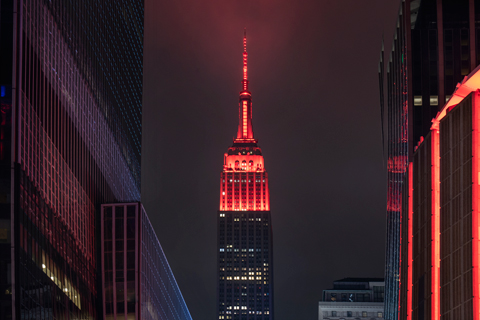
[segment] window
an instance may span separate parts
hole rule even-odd
[[[373,288],[374,294],[373,301],[376,302],[383,302],[384,300],[384,286],[374,286]]]
[[[421,106],[422,104],[422,96],[414,96],[414,106]]]
[[[347,311],[347,317],[352,317],[352,312],[351,311]]]
[[[378,318],[383,318],[383,313],[382,312],[378,312],[378,315],[377,313]]]
[[[367,312],[365,311],[362,312],[362,317],[367,317]]]
[[[337,312],[336,311],[332,311],[332,315],[333,317],[337,316]]]

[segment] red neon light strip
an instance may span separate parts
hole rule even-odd
[[[480,112],[479,111],[480,105],[479,101],[480,97],[478,89],[474,95],[472,110],[472,156],[472,229],[472,263],[473,271],[472,269],[473,303],[473,320],[480,320],[480,300],[479,249],[479,221],[478,217],[479,213],[479,202],[480,188],[479,186],[480,182],[479,178],[480,172],[479,162],[480,156]]]
[[[245,99],[243,102],[243,138],[247,138],[247,131],[248,133],[247,126],[247,102]]]
[[[432,213],[431,230],[432,234],[431,261],[432,268],[431,283],[432,300],[431,305],[431,320],[440,320],[440,172],[439,133],[439,125],[438,121],[434,121],[431,130],[431,176],[432,192],[431,199]]]
[[[407,320],[412,320],[412,301],[413,279],[413,242],[413,165],[411,162],[408,167],[408,232],[408,244],[407,263],[408,267],[407,274]]]
[[[403,242],[405,239],[403,237],[403,215],[400,211],[399,220],[400,218],[400,228],[399,233],[400,237],[399,252],[399,269],[398,273],[399,277],[398,296],[398,300],[397,315],[396,319],[400,319],[401,318],[402,298],[402,280],[403,282],[402,275],[403,275],[402,270],[402,260],[403,252],[402,248]]]

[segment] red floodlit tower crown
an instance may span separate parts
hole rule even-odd
[[[251,93],[248,89],[247,58],[246,43],[246,30],[245,30],[243,42],[244,47],[243,58],[243,73],[242,88],[239,99],[239,122],[237,136],[234,140],[233,146],[229,148],[224,157],[224,167],[221,176],[220,201],[220,211],[270,211],[269,202],[268,177],[264,167],[264,161],[260,147],[257,146],[257,141],[254,137],[252,125],[252,100]]]

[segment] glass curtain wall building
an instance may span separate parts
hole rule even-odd
[[[473,0],[407,0],[401,1],[396,29],[393,38],[391,52],[386,60],[382,49],[379,67],[381,107],[386,101],[388,173],[386,244],[385,296],[385,311],[387,319],[398,319],[400,271],[401,219],[403,182],[408,162],[412,160],[413,149],[422,136],[426,136],[430,132],[431,121],[436,115],[440,107],[444,105],[452,95],[456,85],[480,63],[480,27],[476,26],[480,18],[480,2]]]
[[[396,319],[394,315],[398,297],[400,245],[400,220],[402,180],[408,158],[408,111],[407,80],[406,51],[404,31],[404,21],[400,19],[394,43],[395,50],[391,54],[391,59],[387,66],[387,89],[383,90],[387,95],[387,151],[388,155],[387,170],[387,203],[386,232],[386,255],[385,278],[385,314],[387,319]],[[379,77],[383,78],[383,67]]]
[[[132,320],[137,319],[192,320],[191,316],[160,244],[141,203],[102,204],[102,243],[101,247],[102,259],[101,270],[103,287],[102,285],[103,319],[107,320],[120,319]]]
[[[217,220],[218,240],[217,244],[218,256],[218,297],[217,301],[218,319],[251,320],[273,320],[273,250],[268,180],[261,149],[257,145],[257,141],[254,137],[252,123],[252,105],[251,94],[248,89],[246,40],[246,34],[244,38],[243,69],[243,89],[240,93],[239,110],[239,123],[237,137],[234,141],[233,145],[224,156],[224,165],[220,180],[220,202]]]
[[[143,56],[143,1],[109,0],[62,1],[20,0],[1,0],[0,70],[0,251],[1,318],[30,319],[60,319],[73,318],[92,319],[100,316],[96,303],[98,294],[99,239],[100,205],[107,202],[136,201],[140,199],[141,124]]]

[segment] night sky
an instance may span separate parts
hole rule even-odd
[[[334,280],[346,277],[383,277],[384,267],[386,188],[386,167],[382,147],[378,78],[378,64],[383,33],[388,60],[400,0],[169,0],[146,0],[145,7],[142,199],[194,320],[217,319],[216,308],[216,226],[223,155],[231,144],[238,125],[238,96],[241,89],[243,28],[247,27],[248,70],[253,102],[253,129],[264,156],[269,177],[274,256],[275,320],[312,320],[318,318],[317,305],[323,290],[331,287]]]

